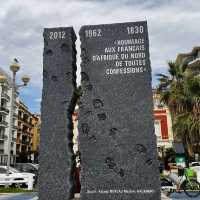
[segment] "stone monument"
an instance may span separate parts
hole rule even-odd
[[[75,45],[76,37],[72,27],[67,28],[50,28],[44,30],[44,45],[43,78],[43,88],[42,103],[41,118],[42,122],[41,127],[40,152],[39,163],[40,161],[39,172],[39,200],[67,200],[72,198],[73,194],[73,180],[74,158],[72,147],[72,132],[73,128],[72,121],[72,113],[74,109],[74,93],[76,86],[76,54]]]
[[[82,84],[83,94],[80,103],[79,126],[79,136],[81,159],[81,200],[160,200],[160,190],[159,173],[157,160],[156,139],[154,132],[152,93],[151,82],[151,71],[149,53],[149,45],[147,25],[146,21],[140,22],[101,25],[83,26],[80,31],[82,65]]]

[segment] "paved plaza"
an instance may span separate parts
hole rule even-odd
[[[0,195],[0,200],[38,200],[37,193],[28,193],[24,194],[8,194]],[[191,198],[187,197],[184,193],[176,194],[178,193],[174,193],[169,196],[171,197],[164,197],[166,196],[162,195],[162,200],[191,200]],[[200,200],[200,196],[196,198],[192,198],[192,200]],[[76,198],[76,200],[80,199],[78,198]]]

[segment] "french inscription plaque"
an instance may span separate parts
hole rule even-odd
[[[74,163],[72,147],[72,132],[73,128],[72,121],[72,114],[74,107],[74,93],[76,86],[76,54],[75,45],[76,37],[72,27],[67,28],[50,28],[44,30],[44,42],[43,75],[43,90],[42,101],[41,118],[42,122],[41,127],[40,152],[39,163],[40,161],[39,172],[39,200],[68,200],[72,198],[73,194],[73,173]]]
[[[81,200],[160,200],[160,190],[159,173],[157,160],[156,139],[154,132],[153,117],[152,108],[153,110],[151,80],[151,71],[149,53],[149,42],[148,38],[147,21],[141,22],[101,25],[83,26],[80,31],[82,65],[81,63],[82,71],[81,73],[83,94],[80,101],[79,128],[79,137],[81,157]]]

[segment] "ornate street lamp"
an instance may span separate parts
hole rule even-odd
[[[2,85],[6,82],[7,78],[3,75],[0,75],[0,84]]]
[[[10,122],[9,126],[8,143],[8,150],[7,167],[7,175],[9,175],[10,160],[11,156],[10,151],[11,147],[11,137],[13,129],[13,113],[14,115],[15,94],[20,86],[21,87],[22,87],[27,85],[30,80],[31,79],[27,76],[23,76],[22,78],[23,84],[19,85],[16,84],[16,73],[20,70],[20,66],[18,60],[15,58],[13,63],[10,65],[10,69],[12,72],[12,79],[10,89],[11,87],[11,103],[10,114],[10,118],[9,122]],[[6,77],[4,76],[0,76],[0,83],[5,83],[6,81]]]

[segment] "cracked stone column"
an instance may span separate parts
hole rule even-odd
[[[44,29],[44,43],[43,66],[43,86],[42,99],[41,118],[42,122],[41,126],[39,168],[39,200],[69,200],[73,195],[73,186],[74,184],[73,179],[74,157],[72,148],[72,134],[73,136],[72,114],[75,105],[74,98],[74,93],[76,86],[76,53],[75,46],[76,36],[72,27],[65,28],[50,28]]]
[[[81,72],[83,94],[80,103],[79,128],[79,137],[81,157],[81,200],[160,200],[160,188],[158,164],[157,159],[156,138],[154,132],[153,109],[151,79],[151,71],[149,53],[149,45],[147,25],[146,21],[140,22],[102,25],[83,26],[80,31],[82,66],[82,74]]]

